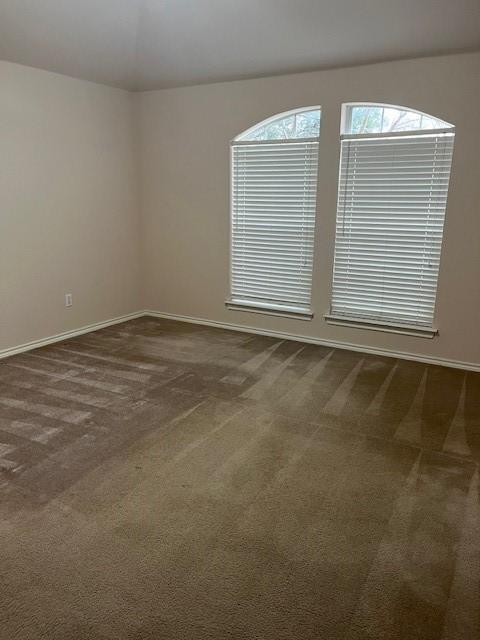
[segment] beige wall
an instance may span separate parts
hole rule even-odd
[[[0,350],[138,310],[141,306],[139,290],[139,237],[136,160],[134,155],[132,97],[128,92],[0,61]],[[72,291],[74,303],[70,309],[65,308],[63,295]]]
[[[467,54],[320,72],[135,94],[0,61],[0,350],[146,308],[164,312],[421,355],[480,364],[480,172],[476,158],[480,145],[478,121],[480,54]],[[440,335],[432,340],[327,325],[322,317],[329,307],[338,170],[340,109],[341,102],[369,100],[403,105],[425,111],[455,124],[457,133],[438,294],[437,317]],[[313,294],[314,321],[308,322],[226,310],[223,303],[228,294],[229,240],[229,141],[239,132],[269,116],[295,107],[322,104],[318,213]],[[64,307],[64,293],[73,292],[74,304],[69,310]]]
[[[480,364],[480,173],[478,159],[480,144],[479,110],[480,98],[480,54],[465,54],[253,80],[148,92],[136,96],[141,138],[142,216],[145,304],[148,309],[351,343]],[[403,105],[424,111],[456,125],[456,140],[438,293],[437,319],[440,335],[432,340],[328,325],[322,317],[329,307],[335,220],[339,149],[340,105],[350,101],[374,101]],[[310,322],[230,311],[223,306],[228,292],[229,253],[229,141],[243,130],[271,115],[298,107],[322,104],[317,222],[313,294],[314,320]]]

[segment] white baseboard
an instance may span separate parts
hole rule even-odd
[[[390,350],[371,347],[319,338],[286,333],[277,331],[260,329],[255,327],[234,324],[162,312],[148,310],[143,313],[147,316],[173,320],[209,326],[230,330],[262,335],[330,347],[394,358],[421,362],[428,364],[443,366],[474,371],[480,371],[480,364],[427,356],[405,352],[398,352]]]
[[[144,311],[137,312],[81,327],[81,328],[60,333],[52,336],[9,348],[0,351],[0,359],[41,347],[91,332],[137,318],[141,317],[145,315]]]
[[[451,367],[455,368],[480,372],[480,364],[427,356],[405,352],[400,352],[319,338],[294,334],[223,322],[150,310],[133,313],[89,325],[76,329],[0,351],[0,359],[41,347],[131,320],[145,316],[161,318],[254,334],[264,335],[281,339],[290,340],[359,352],[401,359],[416,361],[428,364]]]

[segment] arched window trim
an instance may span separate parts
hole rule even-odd
[[[440,261],[455,134],[455,126],[422,111],[394,105],[369,102],[357,102],[342,104],[342,132],[348,127],[348,109],[357,105],[389,108],[425,116],[445,127],[374,133],[342,133],[337,206],[337,217],[330,312],[324,315],[328,323],[432,338],[436,335],[435,312]]]
[[[276,139],[248,140],[242,139],[260,128],[292,115],[321,110],[320,106],[310,106],[277,114],[249,128],[231,141],[230,197],[231,201],[230,250],[230,294],[225,306],[232,310],[267,314],[304,320],[312,320],[312,288],[317,191],[319,136]]]
[[[240,144],[266,144],[285,143],[303,141],[317,141],[319,138],[319,133],[316,137],[290,138],[280,139],[276,140],[272,139],[258,140],[252,140],[248,139],[248,136],[257,130],[277,121],[280,121],[290,116],[299,114],[308,113],[314,111],[321,111],[321,105],[313,105],[315,106],[302,107],[275,114],[256,124],[250,127],[239,134],[231,141],[231,145]]]
[[[443,133],[454,133],[456,126],[442,119],[422,111],[406,106],[387,103],[367,102],[359,101],[361,102],[350,102],[342,104],[341,123],[341,139],[356,138],[391,137],[404,136],[435,135]],[[353,133],[349,130],[351,125],[351,108],[356,106],[363,107],[376,107],[394,109],[420,115],[443,123],[445,126],[439,128],[423,129],[413,129],[402,131],[397,131],[370,133]]]

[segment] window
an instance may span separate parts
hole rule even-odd
[[[318,164],[318,141],[320,125],[320,108],[316,107],[287,113],[271,118],[244,132],[232,142],[231,177],[232,200],[231,223],[231,295],[226,304],[229,308],[278,313],[306,319],[311,318],[311,289]]]
[[[454,139],[454,127],[446,122],[416,111],[385,105],[344,105],[343,119],[344,131],[342,136],[331,310],[326,319],[333,323],[354,323],[380,329],[387,327],[404,332],[432,336],[436,333],[433,325],[438,273]]]

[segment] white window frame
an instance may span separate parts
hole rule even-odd
[[[314,314],[311,305],[315,231],[318,202],[318,150],[320,133],[315,137],[303,137],[280,139],[251,140],[245,139],[254,131],[276,121],[292,115],[306,113],[313,111],[321,111],[321,105],[303,107],[276,114],[250,127],[234,138],[230,143],[230,225],[229,229],[230,237],[229,272],[229,296],[225,302],[226,307],[230,310],[285,317],[302,320],[311,320]],[[274,145],[277,144],[287,145],[312,144],[317,144],[317,163],[316,170],[314,228],[312,234],[313,245],[312,250],[312,264],[310,284],[310,300],[308,309],[300,308],[293,304],[270,303],[259,300],[255,302],[234,297],[233,269],[234,241],[233,235],[234,213],[234,148],[244,146]]]
[[[359,102],[350,102],[342,105],[340,141],[359,139],[378,139],[427,136],[447,134],[455,134],[455,126],[429,114],[407,107],[383,103]],[[416,113],[445,123],[446,127],[429,129],[416,129],[387,132],[355,134],[350,132],[352,111],[354,106],[362,106],[383,107]],[[334,256],[331,281],[332,285],[330,311],[324,315],[326,321],[333,325],[364,329],[432,338],[439,333],[435,323],[436,302],[438,287],[438,273],[435,287],[434,320],[431,326],[425,326],[397,321],[391,321],[351,315],[351,316],[335,313],[332,310],[336,249],[336,235],[335,233]],[[340,157],[340,164],[338,176],[338,191],[336,217],[336,221],[339,214],[339,207],[341,191],[342,166]],[[446,205],[445,207],[444,219],[446,215]],[[444,239],[442,230],[442,244]],[[442,246],[439,251],[441,256]]]

